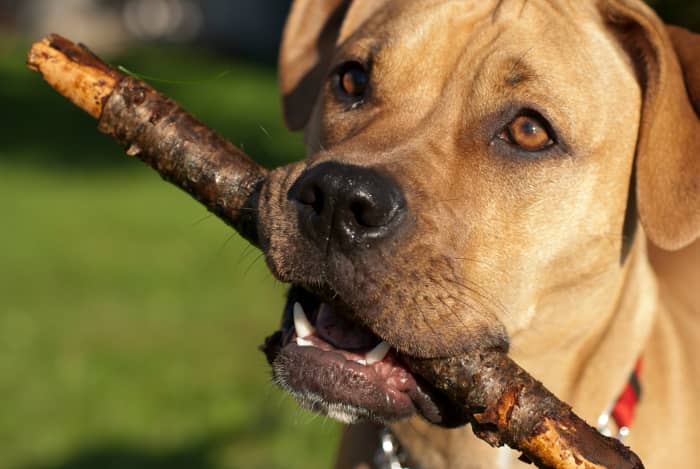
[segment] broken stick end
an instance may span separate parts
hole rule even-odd
[[[112,69],[98,58],[88,49],[81,45],[77,45],[57,34],[51,34],[32,45],[27,58],[27,64],[30,69],[39,72],[47,83],[62,95],[96,119],[101,117],[104,104],[124,75]]]

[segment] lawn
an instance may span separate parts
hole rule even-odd
[[[24,39],[0,37],[0,103],[4,107],[0,144],[0,210],[3,214],[0,240],[0,469],[292,468],[329,467],[339,426],[303,411],[269,382],[269,369],[257,346],[278,324],[285,288],[270,276],[259,253],[183,193],[163,182],[141,163],[125,156],[109,139],[96,133],[95,123],[47,88],[37,75],[24,70],[23,55],[28,43]],[[111,61],[143,74],[179,83],[153,83],[270,167],[302,155],[300,138],[286,132],[282,126],[273,70],[194,49],[153,48],[136,50]]]

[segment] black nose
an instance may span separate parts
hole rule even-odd
[[[373,241],[389,237],[396,232],[405,218],[406,207],[405,200],[398,186],[391,178],[372,169],[368,168],[331,162],[324,162],[304,172],[291,187],[288,195],[291,200],[296,201],[300,228],[305,236],[313,241],[320,249],[328,249],[330,243],[334,243],[342,250],[373,246]]]

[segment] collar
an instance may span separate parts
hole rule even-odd
[[[640,381],[640,376],[642,368],[642,357],[639,357],[632,371],[622,392],[609,408],[600,415],[598,419],[597,426],[598,431],[607,436],[612,436],[612,431],[610,428],[610,423],[611,417],[618,431],[615,437],[622,441],[630,434],[630,428],[634,421],[636,406],[641,398],[642,392]]]

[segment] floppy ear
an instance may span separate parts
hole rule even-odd
[[[283,103],[284,117],[289,130],[299,130],[305,127],[311,114],[323,81],[327,76],[336,45],[348,37],[383,5],[385,1],[375,0],[294,0],[284,29],[279,58],[279,82]]]
[[[674,250],[684,247],[700,237],[700,36],[676,27],[667,27],[647,6],[636,0],[609,0],[602,5],[603,18],[609,22],[636,64],[643,91],[643,101],[636,159],[636,191],[638,212],[645,231],[652,242],[663,249]]]
[[[286,123],[290,130],[300,130],[306,125],[318,94],[320,85],[327,72],[338,35],[345,16],[352,0],[296,0],[292,5],[284,30],[279,57],[279,84],[283,102],[283,110]]]

